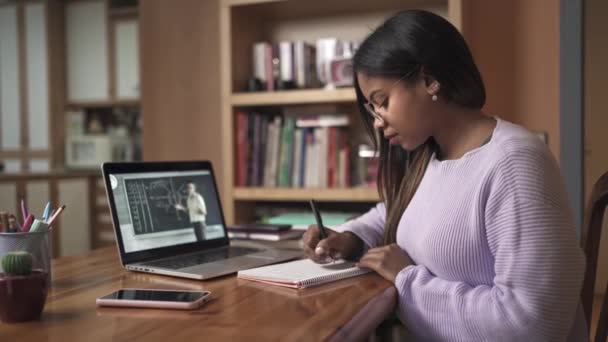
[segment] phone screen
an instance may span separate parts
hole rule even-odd
[[[126,290],[119,290],[101,298],[105,299],[126,300],[157,301],[166,302],[187,302],[185,303],[194,302],[210,293],[206,291],[196,292],[172,291],[144,290],[124,289]]]

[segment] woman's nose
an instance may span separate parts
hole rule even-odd
[[[380,117],[375,117],[373,123],[374,128],[376,129],[380,129],[384,127],[385,123],[385,121]]]

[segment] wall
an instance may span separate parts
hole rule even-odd
[[[468,0],[463,3],[463,33],[469,45],[486,84],[487,96],[487,103],[484,109],[488,114],[496,115],[536,131],[546,131],[548,135],[548,145],[558,160],[559,157],[559,1],[549,0],[528,1],[524,0],[500,1]]]
[[[590,197],[593,185],[602,174],[608,171],[608,137],[606,133],[608,126],[608,106],[605,100],[606,81],[608,80],[608,46],[606,38],[608,31],[608,23],[606,19],[608,15],[608,2],[604,0],[587,0],[585,4],[585,29],[584,84],[585,92],[584,96],[585,162],[584,166],[585,178],[585,200]],[[596,287],[596,292],[605,291],[608,280],[608,214],[604,220],[603,235],[601,240]]]
[[[140,1],[139,9],[140,27],[141,83],[141,100],[143,120],[143,151],[145,160],[188,160],[207,159],[212,160],[218,184],[222,184],[221,125],[220,111],[219,60],[219,10],[217,1],[181,0],[168,1],[158,0]]]

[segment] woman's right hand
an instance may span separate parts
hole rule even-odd
[[[327,238],[321,240],[318,225],[310,225],[303,236],[304,250],[306,255],[315,262],[320,263],[327,263],[333,260],[342,258],[347,259],[353,259],[357,257],[361,254],[363,247],[363,241],[353,233],[349,232],[337,232],[327,228],[324,229],[327,233]]]

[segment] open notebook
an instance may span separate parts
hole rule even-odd
[[[294,261],[275,265],[266,266],[242,271],[239,271],[237,277],[244,279],[293,288],[304,288],[318,285],[371,272],[371,270],[356,267],[354,262],[350,262],[342,260],[327,264],[318,264],[308,259]]]

